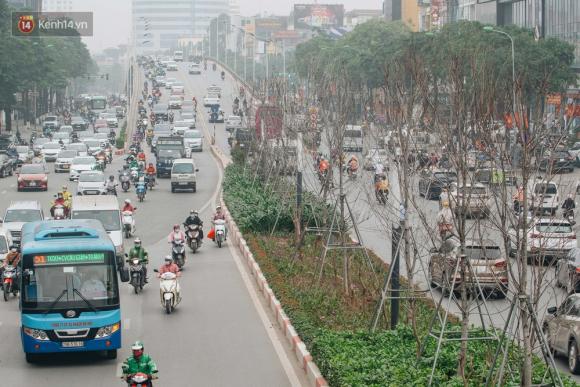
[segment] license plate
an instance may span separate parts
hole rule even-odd
[[[84,346],[84,342],[82,341],[73,341],[69,342],[64,342],[62,343],[62,347],[67,348],[73,348],[82,347]]]
[[[32,187],[36,186],[36,182],[30,182],[29,185],[30,186]]]
[[[180,182],[179,185],[187,185],[190,183],[184,182]]]

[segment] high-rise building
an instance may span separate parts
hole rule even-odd
[[[419,2],[422,0],[383,0],[383,17],[388,21],[402,20],[406,24],[414,31],[419,31],[419,18],[420,14],[419,9]]]
[[[230,15],[231,8],[230,4],[230,0],[189,0],[193,2],[193,32],[195,36],[200,38],[206,34],[212,20],[221,14]]]
[[[26,9],[27,10],[31,10],[36,12],[40,12],[42,9],[42,0],[7,0],[8,4],[18,10]]]
[[[42,0],[42,12],[73,12],[73,0]]]

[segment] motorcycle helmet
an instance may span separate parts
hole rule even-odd
[[[142,242],[141,241],[139,238],[136,238],[134,241],[134,245],[136,246],[140,246]]]
[[[218,205],[216,208],[216,211],[220,211],[222,208],[222,207]]]
[[[198,211],[192,209],[191,211],[190,209],[190,215],[195,216],[199,215],[198,214]]]
[[[131,200],[129,199],[125,199],[125,204],[131,204]]]
[[[11,246],[10,247],[10,251],[13,252],[18,252],[18,247],[17,247],[13,245]]]
[[[110,175],[109,178],[110,181],[114,181],[114,176],[112,175]]]
[[[136,341],[131,347],[133,354],[134,357],[138,358],[142,356],[144,352],[144,346],[142,342],[140,341]]]
[[[172,263],[173,261],[173,259],[171,255],[166,255],[165,258],[165,263],[168,264]]]
[[[180,225],[178,224],[174,224],[173,229],[174,231],[178,231],[180,229]]]
[[[63,191],[67,191],[68,187],[65,185],[63,185],[62,188]]]

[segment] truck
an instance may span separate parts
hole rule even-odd
[[[156,161],[157,177],[170,176],[174,160],[186,157],[185,156],[185,150],[183,137],[175,136],[169,136],[165,137],[159,137],[155,149]]]
[[[361,125],[346,125],[344,132],[343,141],[343,151],[350,152],[363,152],[363,133]]]

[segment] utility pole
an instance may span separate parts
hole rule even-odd
[[[392,279],[391,300],[391,307],[390,314],[391,312],[390,324],[392,330],[396,329],[399,318],[399,301],[400,277],[399,279],[400,271],[400,245],[402,234],[402,230],[401,225],[394,224],[392,231],[392,258],[391,263],[392,267],[391,272]],[[400,222],[404,225],[404,220]]]

